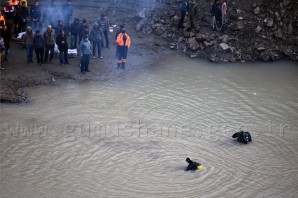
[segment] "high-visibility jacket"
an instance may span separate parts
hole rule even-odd
[[[15,15],[15,11],[16,11],[14,6],[5,6],[4,9],[4,14],[6,19],[13,19]]]
[[[5,19],[3,15],[1,15],[0,18],[0,29],[2,29],[6,24]]]
[[[19,1],[17,0],[14,2],[11,0],[10,0],[10,4],[13,6],[18,6],[19,5]]]
[[[128,34],[124,33],[125,34],[121,33],[117,36],[117,40],[116,41],[119,46],[128,46],[128,48],[129,48],[131,44],[131,40]]]

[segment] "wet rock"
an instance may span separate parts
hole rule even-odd
[[[194,51],[198,49],[199,47],[199,45],[197,41],[196,42],[196,38],[192,37],[194,38],[189,38],[187,44],[188,42],[189,48],[189,49]]]
[[[263,51],[265,52],[260,53],[260,60],[261,60],[265,62],[266,62],[270,61],[270,57],[267,52]]]
[[[194,58],[198,56],[197,54],[190,54],[190,56],[189,54],[190,58]]]
[[[262,29],[262,27],[261,26],[257,26],[257,28],[255,30],[256,33],[259,33]]]

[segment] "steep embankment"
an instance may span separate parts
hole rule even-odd
[[[181,50],[193,57],[207,57],[210,61],[219,62],[254,61],[258,60],[267,61],[273,61],[283,59],[298,60],[298,1],[294,0],[251,0],[247,1],[233,0],[227,0],[228,12],[225,22],[225,30],[223,34],[219,30],[215,31],[211,31],[209,7],[212,1],[201,1],[191,4],[191,8],[190,17],[186,17],[183,31],[176,28],[180,16],[179,9],[179,4],[174,1],[169,1],[167,5],[158,8],[147,14],[147,18],[141,20],[137,25],[137,30],[141,31],[145,34],[149,34],[154,33],[160,35],[169,41],[169,48],[177,50]]]

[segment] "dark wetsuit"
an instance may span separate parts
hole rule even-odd
[[[251,136],[249,132],[239,131],[241,132],[238,132],[232,135],[234,136],[231,137],[236,138],[237,138],[238,141],[246,144],[250,141],[252,141]]]
[[[189,164],[186,169],[186,171],[193,170],[191,171],[198,170],[198,166],[202,165],[201,164],[197,162],[195,162],[191,160],[188,161]]]

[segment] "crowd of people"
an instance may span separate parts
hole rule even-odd
[[[12,33],[24,43],[26,50],[27,64],[33,63],[33,52],[35,51],[37,63],[42,65],[53,63],[54,50],[56,45],[59,51],[59,58],[61,67],[69,63],[68,58],[68,49],[79,49],[78,54],[82,56],[80,64],[82,73],[88,72],[89,57],[102,59],[102,49],[105,47],[110,49],[109,30],[110,26],[108,18],[103,13],[91,28],[87,20],[76,18],[71,22],[74,12],[74,8],[72,4],[72,0],[68,0],[61,6],[57,6],[55,0],[51,0],[50,4],[46,6],[41,6],[39,1],[36,0],[29,10],[26,0],[10,0],[6,2],[2,12],[0,10],[0,55],[2,61],[8,61],[8,55]],[[115,40],[117,44],[116,56],[118,69],[125,69],[125,65],[127,57],[128,49],[132,41],[122,25],[115,35]],[[212,20],[212,27],[213,31],[218,30],[224,31],[224,22],[227,11],[227,7],[226,3],[220,3],[220,0],[214,0],[210,9]],[[185,16],[189,15],[189,12],[191,8],[189,0],[183,0],[180,7],[181,17],[178,26],[179,29],[183,28]],[[70,46],[68,43],[68,36],[70,36]],[[23,36],[19,37],[20,33]]]
[[[33,63],[33,52],[35,51],[37,63],[41,65],[53,63],[54,51],[56,44],[59,51],[59,59],[61,67],[69,63],[68,58],[68,49],[78,49],[78,53],[81,57],[80,65],[82,74],[90,71],[88,67],[90,57],[95,58],[103,59],[102,54],[103,47],[110,49],[110,45],[109,30],[110,26],[108,18],[102,13],[100,17],[92,26],[84,19],[75,18],[71,24],[74,11],[72,0],[66,0],[66,3],[61,6],[57,6],[55,0],[51,0],[50,4],[46,6],[42,6],[38,0],[35,1],[33,5],[29,9],[27,5],[27,1],[10,0],[6,2],[2,13],[0,11],[0,28],[1,32],[0,41],[0,54],[4,61],[8,61],[9,44],[13,34],[17,38],[23,43],[26,49],[26,59],[28,64]],[[127,52],[130,45],[130,38],[122,25],[115,35],[115,40],[117,44],[116,56],[118,69],[125,69],[125,64],[127,56]],[[70,46],[68,43],[68,36],[70,36]]]

